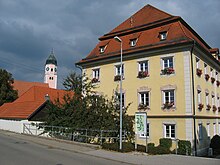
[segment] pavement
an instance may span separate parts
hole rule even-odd
[[[126,153],[122,153],[111,151],[102,150],[99,145],[88,144],[69,141],[57,139],[49,138],[42,137],[29,135],[13,133],[13,132],[4,131],[0,130],[0,133],[9,136],[11,136],[37,144],[46,146],[50,148],[54,148],[62,150],[64,150],[77,153],[81,153],[85,154],[89,156],[92,156],[109,160],[113,160],[119,162],[123,164],[136,164],[157,165],[165,164],[174,165],[188,165],[186,164],[195,165],[220,165],[220,159],[214,158],[192,157],[194,156],[185,156],[169,154],[170,155],[148,155],[145,153],[136,152]]]

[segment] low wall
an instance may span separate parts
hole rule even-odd
[[[14,132],[19,133],[23,133],[23,129],[24,129],[23,125],[24,123],[26,124],[37,123],[35,122],[31,122],[27,120],[23,120],[19,121],[15,120],[10,120],[0,119],[0,129]]]

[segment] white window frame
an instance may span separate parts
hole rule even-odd
[[[196,57],[196,68],[199,69],[199,67],[200,59]]]
[[[98,67],[97,69],[93,69],[93,78],[95,78],[99,80],[100,78],[100,69]]]
[[[204,73],[207,74],[207,65],[208,64],[204,63]]]
[[[210,123],[207,123],[207,129],[206,127],[207,131],[207,136],[210,137]]]
[[[136,46],[137,41],[137,37],[136,39],[131,39],[130,42],[130,46],[132,47]]]
[[[173,102],[175,106],[175,90],[173,89],[169,90],[164,90],[162,91],[163,95],[163,104],[167,103],[166,100],[166,93],[168,93],[168,103],[169,103]],[[173,96],[171,96],[171,93],[173,93]],[[173,97],[173,100],[170,99]]]
[[[215,97],[216,96],[212,95],[212,106],[216,105],[215,104]]]
[[[218,133],[220,136],[220,121],[218,124]]]
[[[124,75],[124,64],[122,64],[122,68],[121,70],[121,65],[119,64],[120,65],[115,65],[115,75],[118,76],[116,75],[121,75],[121,73],[123,77]]]
[[[148,106],[150,106],[150,95],[149,91],[145,91],[147,92],[139,92],[139,105],[142,104]],[[142,101],[142,96],[144,100],[144,102],[142,102]],[[148,96],[147,97],[147,95],[148,95]],[[147,103],[148,103],[148,104],[147,105]]]
[[[163,57],[162,60],[162,69],[169,68],[174,68],[174,57],[172,56],[168,57]],[[165,67],[165,61],[167,61],[166,64],[167,62],[167,67]],[[171,61],[171,59],[172,59],[172,60]],[[171,64],[172,64],[172,65],[171,66]]]
[[[147,71],[147,73],[149,69],[148,60],[144,61],[142,61],[138,62],[138,71]],[[143,65],[143,66],[142,67],[142,65]]]
[[[203,127],[202,123],[199,123],[198,126],[198,136],[199,140],[202,140],[203,136],[203,134],[202,127]]]
[[[201,90],[197,90],[197,92],[198,104],[202,103],[201,96]]]
[[[210,68],[210,77],[214,77],[213,72],[214,71],[213,68]]]
[[[213,136],[217,134],[216,129],[216,123],[213,123]]]
[[[164,124],[164,138],[176,139],[176,124]],[[172,129],[173,131],[172,127],[174,127],[174,138],[173,136]],[[168,135],[167,133],[168,131]]]
[[[122,108],[125,108],[125,94],[126,93],[122,92]],[[116,92],[116,96],[119,102],[119,106],[120,104],[120,93],[118,92]]]
[[[160,40],[166,40],[167,36],[167,31],[163,31],[165,32],[160,32],[159,36],[160,34]]]
[[[205,94],[206,104],[207,105],[209,105],[209,93],[206,92]]]

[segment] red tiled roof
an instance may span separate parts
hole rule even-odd
[[[122,39],[123,43],[123,56],[125,56],[135,52],[169,46],[186,43],[191,43],[195,41],[208,52],[210,51],[211,47],[190,27],[182,18],[177,16],[173,16],[162,11],[154,7],[147,5],[124,22],[110,32],[99,38],[100,42],[96,46],[88,55],[85,59],[83,59],[77,63],[79,65],[90,62],[109,58],[120,55],[120,45],[114,40],[114,36],[118,36]],[[167,31],[167,36],[166,40],[161,41],[158,34],[165,31]],[[138,40],[135,47],[131,47],[129,43],[135,36]],[[100,54],[98,47],[107,45],[104,53]]]
[[[23,92],[23,93],[18,99],[11,103],[7,103],[3,104],[0,108],[0,118],[17,119],[28,119],[46,102],[45,96],[48,95],[51,101],[56,101],[58,98],[62,103],[64,95],[71,92],[69,92],[62,90],[53,89],[48,87],[40,86],[31,86],[27,91]],[[24,85],[29,83],[25,82]],[[32,85],[36,84],[37,83],[33,83]]]
[[[13,85],[14,89],[18,91],[18,95],[19,97],[30,88],[34,86],[37,86],[48,87],[50,86],[46,83],[36,82],[27,82],[18,80],[14,80],[14,81]]]

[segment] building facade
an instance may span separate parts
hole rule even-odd
[[[131,104],[128,110],[128,115],[135,115],[136,112],[147,112],[147,122],[148,127],[147,132],[148,142],[152,142],[158,144],[160,138],[172,138],[174,148],[177,140],[178,139],[191,141],[193,153],[200,155],[207,152],[211,138],[216,134],[220,134],[220,74],[219,49],[210,47],[180,16],[174,16],[160,10],[148,4],[110,32],[99,38],[100,41],[87,57],[78,62],[77,65],[81,66],[84,74],[88,76],[97,87],[98,92],[111,97],[118,90],[121,73],[123,77],[122,83],[123,93],[122,101],[124,105]],[[118,36],[122,42],[123,62],[122,69],[120,65],[120,43],[114,40],[114,36]],[[146,134],[138,134],[138,143],[145,143]]]

